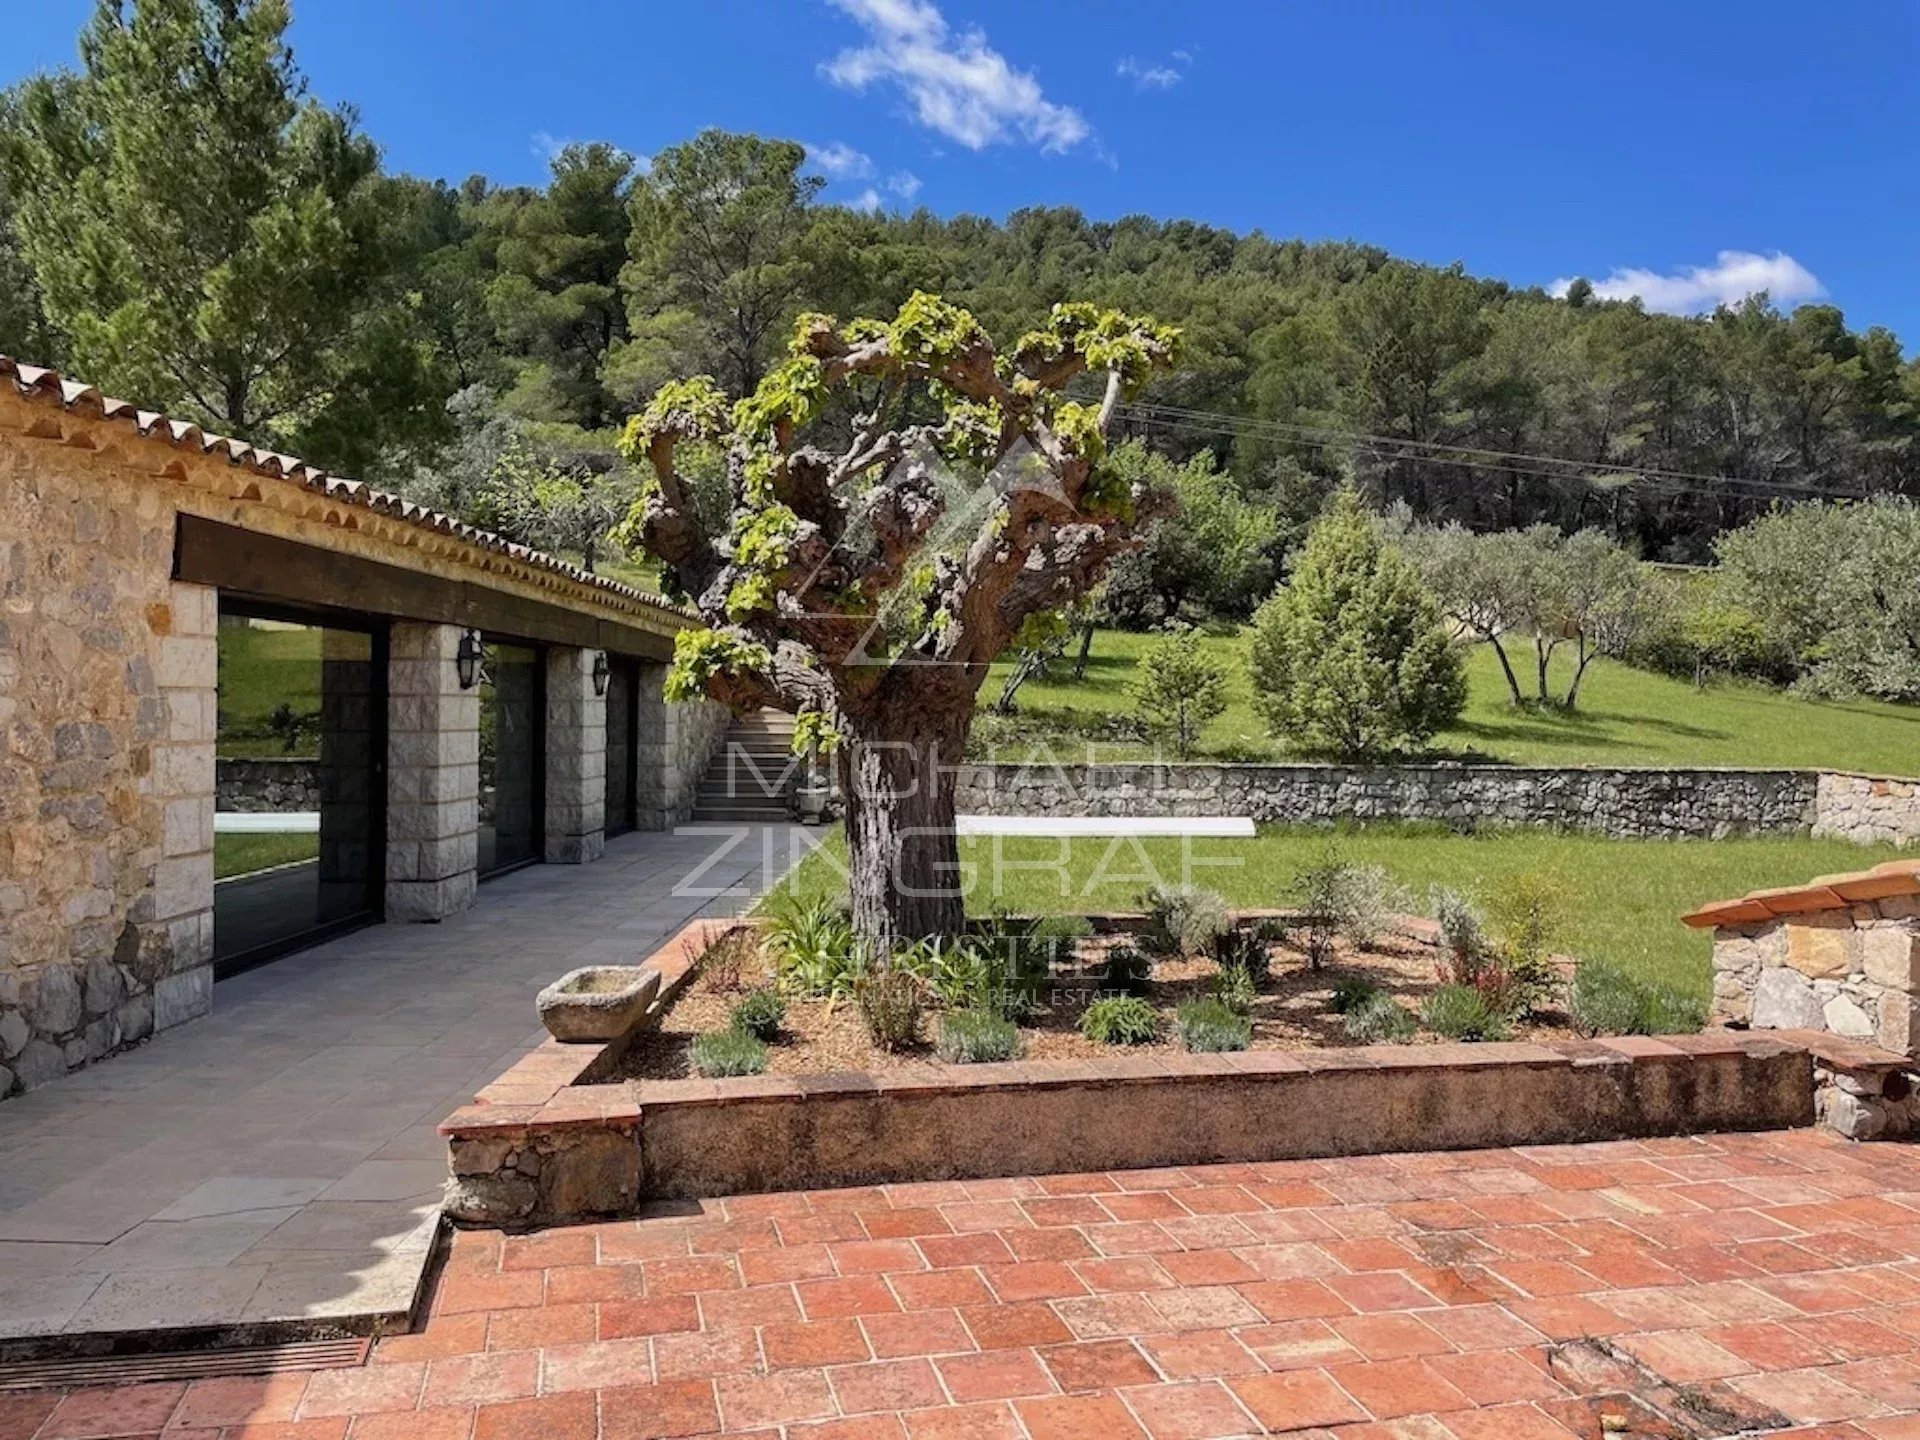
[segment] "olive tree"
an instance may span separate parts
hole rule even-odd
[[[786,356],[735,404],[706,375],[666,385],[625,428],[624,452],[652,475],[622,533],[660,561],[707,625],[680,633],[666,688],[669,700],[709,696],[738,708],[773,707],[797,714],[796,744],[832,750],[846,796],[854,923],[877,946],[958,930],[963,923],[952,789],[988,667],[1035,615],[1060,609],[1096,585],[1113,558],[1136,545],[1155,498],[1105,465],[1107,428],[1122,397],[1173,360],[1178,332],[1150,321],[1084,304],[1062,304],[1003,355],[968,311],[917,291],[890,322],[802,315]],[[724,452],[731,510],[722,534],[705,525],[678,452],[693,445]],[[1085,376],[1100,377],[1098,398],[1069,399],[1064,388]]]

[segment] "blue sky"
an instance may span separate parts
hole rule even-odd
[[[457,179],[477,170],[506,182],[538,180],[551,142],[607,138],[643,156],[709,125],[794,136],[835,166],[829,199],[998,215],[1027,204],[1070,204],[1103,218],[1138,212],[1312,238],[1356,238],[1407,256],[1533,285],[1581,273],[1670,309],[1692,308],[1763,282],[1793,298],[1829,297],[1856,326],[1887,324],[1920,349],[1915,239],[1920,222],[1915,110],[1920,64],[1920,5],[1892,1],[1586,4],[1237,0],[1189,6],[1116,0],[552,0],[295,0],[295,50],[320,97],[354,103],[393,167]],[[80,0],[37,0],[9,14],[0,80],[72,58],[74,34],[91,7]]]

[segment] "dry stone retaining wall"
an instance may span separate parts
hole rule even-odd
[[[1891,843],[1905,847],[1920,843],[1920,780],[1829,771],[1819,776],[1813,835],[1846,839],[1860,844]]]
[[[317,759],[295,758],[221,758],[216,761],[216,804],[219,812],[273,813],[318,811],[321,807],[321,765]]]
[[[961,812],[1016,816],[1162,816],[1245,815],[1264,823],[1320,823],[1351,819],[1432,821],[1465,830],[1501,826],[1546,826],[1630,838],[1714,838],[1734,834],[1805,834],[1816,825],[1819,777],[1815,772],[1717,769],[1553,768],[1476,765],[1345,766],[1294,764],[1172,764],[1144,762],[1095,765],[969,765],[958,773],[957,803]]]

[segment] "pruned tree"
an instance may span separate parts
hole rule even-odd
[[[876,946],[958,930],[964,921],[954,824],[953,782],[989,666],[1036,613],[1058,610],[1093,587],[1115,556],[1136,545],[1155,498],[1104,467],[1106,430],[1123,395],[1175,358],[1176,330],[1087,304],[1062,304],[1003,356],[968,311],[916,291],[891,322],[802,315],[785,359],[733,406],[708,376],[668,384],[626,428],[625,451],[654,476],[624,528],[627,538],[661,560],[710,628],[682,631],[667,685],[670,700],[709,695],[739,708],[768,706],[797,713],[810,740],[831,730],[846,802],[855,925]],[[725,452],[732,511],[724,535],[707,528],[676,453],[690,445],[719,445]],[[1099,400],[1069,400],[1063,387],[1087,374],[1105,377]],[[837,435],[835,407],[852,404]]]

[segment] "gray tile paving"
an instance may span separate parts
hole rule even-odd
[[[805,849],[802,832],[779,827],[758,831],[684,888],[679,882],[719,848],[714,832],[619,836],[593,865],[532,867],[483,886],[474,910],[434,925],[371,927],[216,985],[212,1015],[0,1107],[0,1339],[399,1314],[407,1310],[429,1255],[446,1153],[434,1125],[541,1040],[532,997],[541,986],[578,965],[639,959],[696,914],[736,913]]]

